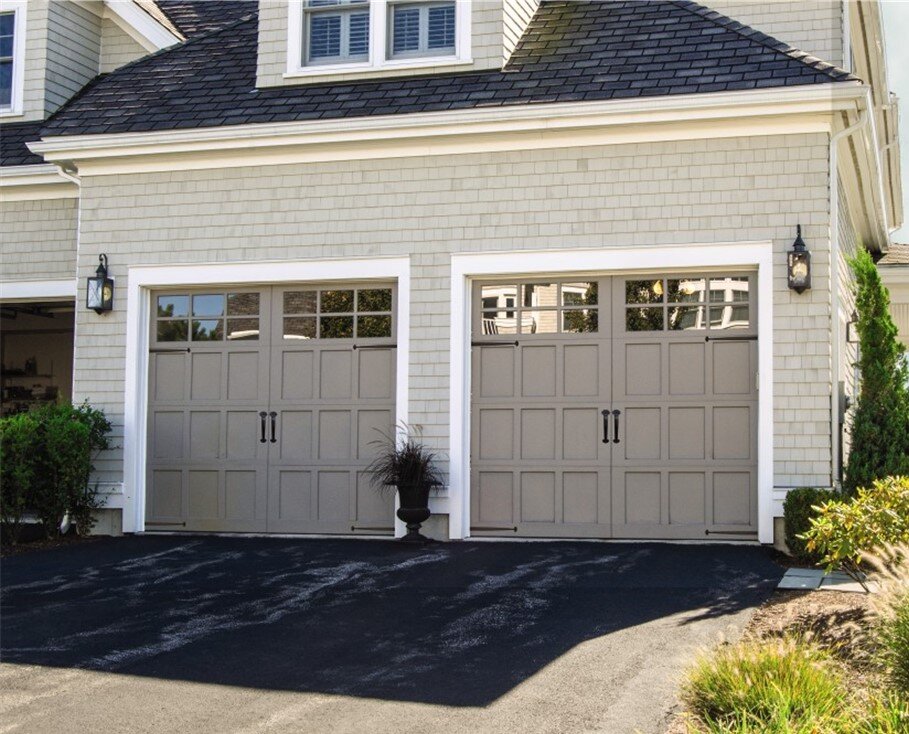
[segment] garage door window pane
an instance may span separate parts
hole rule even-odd
[[[512,310],[508,311],[487,311],[482,313],[482,330],[484,334],[517,334],[517,329],[516,312]]]
[[[522,313],[520,328],[522,334],[542,334],[557,333],[559,320],[558,311],[554,310],[525,310]]]
[[[748,277],[727,277],[725,278],[712,278],[710,282],[710,302],[748,302],[749,298],[749,281]]]
[[[568,333],[594,333],[598,331],[598,312],[594,309],[586,309],[580,310],[566,309],[562,314],[562,331]]]
[[[189,296],[159,296],[157,299],[157,317],[187,317],[189,314]]]
[[[223,322],[220,320],[192,320],[192,341],[222,341],[224,333]]]
[[[319,336],[324,339],[347,338],[353,338],[354,334],[354,321],[353,316],[320,317],[320,318],[320,329]]]
[[[256,318],[233,318],[227,320],[227,339],[232,341],[241,340],[258,340],[259,336],[259,320]]]
[[[330,291],[321,291],[319,313],[349,313],[354,311],[354,290],[332,290]]]
[[[562,306],[598,305],[598,284],[595,282],[582,282],[578,283],[563,283],[561,287],[562,297]]]
[[[706,286],[706,282],[704,278],[685,278],[681,279],[669,279],[667,282],[667,300],[671,303],[700,303],[704,301]]]
[[[537,283],[535,284],[525,284],[521,286],[522,293],[521,300],[522,304],[525,308],[556,307],[558,304],[558,284]]]
[[[664,293],[663,282],[660,278],[653,280],[634,280],[626,281],[626,302],[629,304],[649,304],[662,303]]]
[[[367,338],[390,337],[392,333],[392,325],[391,316],[385,315],[365,315],[357,317],[357,336],[361,338]]]
[[[664,327],[663,320],[663,308],[628,308],[626,311],[626,330],[630,332],[655,331],[662,331]]]
[[[285,317],[284,322],[283,335],[285,339],[312,339],[316,337],[316,317]]]
[[[704,320],[704,308],[700,306],[678,306],[676,307],[670,307],[668,317],[668,326],[671,331],[703,329],[707,327]]]
[[[317,291],[286,291],[283,296],[283,310],[284,314],[315,314],[317,303]]]
[[[228,316],[254,316],[259,314],[259,293],[238,293],[227,295],[227,312]]]
[[[159,321],[157,324],[157,342],[166,342],[187,341],[187,336],[188,326],[187,321],[181,320],[173,321]]]
[[[392,289],[369,289],[358,291],[357,301],[358,301],[357,307],[360,312],[390,312],[392,308]]]
[[[224,315],[224,296],[220,294],[193,295],[193,316],[198,317],[218,317]]]
[[[749,314],[749,309],[747,305],[729,305],[710,308],[710,329],[733,329],[748,328],[750,325]]]

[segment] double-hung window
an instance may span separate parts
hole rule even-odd
[[[290,0],[288,75],[323,74],[330,71],[361,70],[378,70],[384,67],[431,66],[438,64],[460,64],[470,62],[470,0]]]
[[[405,58],[435,56],[449,56],[455,54],[456,27],[456,4],[452,1],[440,2],[410,2],[392,3],[389,7],[388,38],[389,58]]]
[[[22,110],[24,34],[25,14],[25,0],[5,0],[0,8],[0,114],[19,114]]]
[[[369,61],[369,30],[370,12],[368,0],[309,0],[304,8],[305,16],[305,65],[328,64],[336,64]]]

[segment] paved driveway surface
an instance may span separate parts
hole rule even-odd
[[[33,553],[5,559],[2,570],[2,661],[0,668],[0,731],[351,732],[659,732],[671,707],[680,672],[699,647],[712,644],[741,625],[750,609],[768,596],[783,572],[757,547],[580,543],[460,543],[415,550],[391,542],[201,537],[112,538],[69,549]]]

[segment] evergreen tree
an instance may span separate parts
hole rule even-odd
[[[889,313],[889,293],[882,283],[877,268],[868,252],[862,249],[850,264],[856,276],[856,307],[858,315],[857,327],[860,340],[859,368],[861,375],[861,385],[851,432],[852,443],[844,480],[844,489],[852,495],[857,488],[870,486],[874,480],[895,475],[909,475],[909,390],[907,386],[907,368],[903,358],[905,348],[897,339],[897,330]]]

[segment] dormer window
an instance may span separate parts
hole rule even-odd
[[[26,6],[25,0],[5,0],[0,11],[0,115],[18,115],[22,113],[22,108],[25,18]]]
[[[289,32],[287,77],[415,67],[426,67],[470,63],[470,0],[289,0]]]

